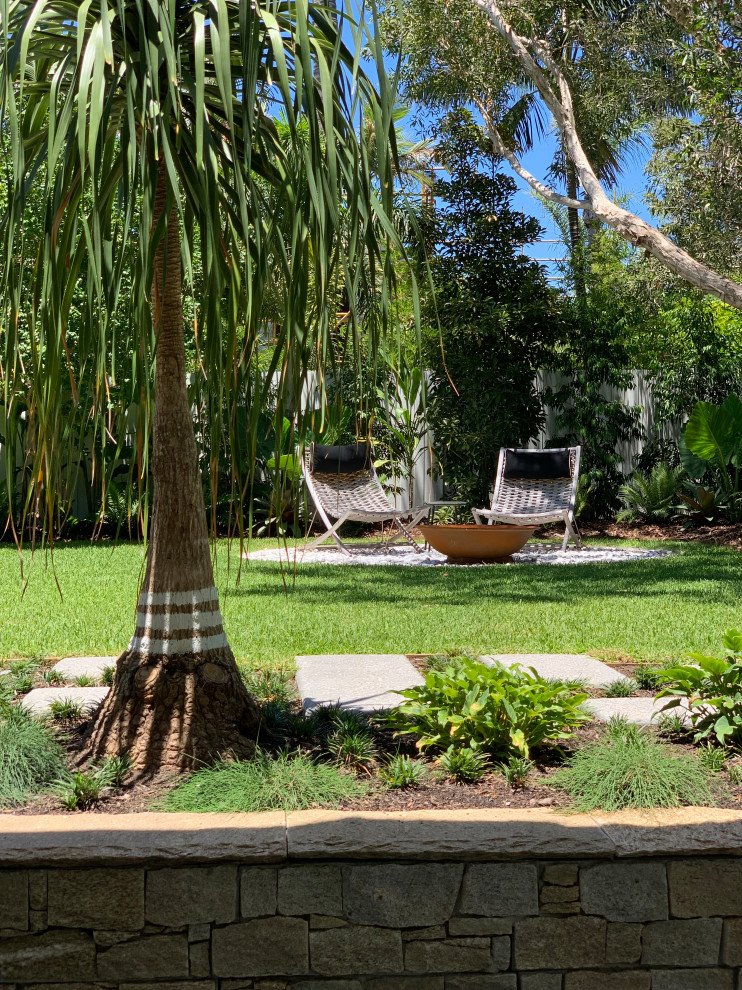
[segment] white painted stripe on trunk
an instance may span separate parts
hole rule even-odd
[[[137,612],[137,627],[159,631],[184,630],[193,629],[194,631],[221,628],[222,624],[221,612],[218,610],[211,612],[198,611],[181,613],[153,613]]]
[[[218,601],[218,593],[215,587],[209,587],[191,591],[151,593],[143,591],[140,595],[139,604],[141,608],[172,605],[176,606],[191,605],[195,607],[201,604]]]
[[[226,636],[223,632],[217,635],[202,637],[197,636],[186,639],[171,639],[151,638],[147,636],[133,636],[129,644],[129,650],[143,654],[168,655],[174,655],[188,653],[198,653],[228,647]]]

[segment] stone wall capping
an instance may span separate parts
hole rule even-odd
[[[585,815],[557,813],[552,809],[472,809],[445,811],[379,812],[313,810],[285,815],[282,811],[253,814],[168,814],[164,813],[47,815],[0,814],[0,868],[80,867],[233,862],[246,863],[279,863],[287,860],[455,860],[459,862],[633,858],[656,856],[742,855],[742,811],[711,808],[686,808],[667,811]]]
[[[23,815],[5,814],[0,816],[0,866],[86,866],[136,864],[238,861],[242,863],[283,861],[286,857],[286,817],[282,811],[253,814],[176,814],[145,812],[126,814],[96,813],[68,815]]]
[[[431,860],[454,859],[459,861],[532,859],[582,857],[601,858],[614,856],[614,843],[591,816],[583,815],[557,815],[550,809],[470,809],[445,811],[427,810],[412,812],[335,812],[316,810],[288,814],[288,854],[291,859],[321,859],[325,858]]]
[[[742,850],[742,811],[707,807],[688,807],[650,812],[631,811],[610,814],[596,813],[593,818],[615,845],[615,855],[620,858],[629,857],[690,855],[739,855]]]

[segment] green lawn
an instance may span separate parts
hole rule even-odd
[[[482,568],[418,568],[305,566],[298,570],[295,584],[284,588],[278,564],[245,563],[240,582],[236,584],[237,546],[232,547],[232,571],[228,575],[226,542],[218,547],[218,580],[226,630],[237,658],[258,665],[278,665],[301,653],[340,652],[436,652],[465,647],[482,652],[579,652],[617,649],[638,657],[719,649],[721,632],[730,625],[742,626],[742,557],[734,550],[689,544],[662,544],[677,551],[675,557],[644,562],[557,567],[518,565]],[[141,548],[125,544],[117,546],[82,544],[60,545],[55,552],[55,570],[64,599],[60,600],[51,569],[37,553],[25,595],[21,597],[18,555],[12,546],[0,545],[0,658],[15,655],[116,654],[126,646],[134,625],[137,583],[143,560]],[[252,550],[276,542],[253,541]]]

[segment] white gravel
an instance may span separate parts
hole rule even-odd
[[[244,554],[249,561],[261,561],[282,562],[287,565],[307,564],[434,566],[503,566],[495,563],[450,564],[444,555],[432,549],[419,552],[408,546],[377,547],[365,545],[355,547],[351,556],[344,554],[339,548],[331,546],[318,548],[305,553],[301,548],[280,548],[260,550]],[[512,556],[512,563],[525,564],[565,565],[595,563],[616,563],[646,560],[671,556],[673,551],[639,548],[591,547],[580,550],[573,548],[563,551],[560,544],[531,544]]]

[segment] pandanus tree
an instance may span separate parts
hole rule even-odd
[[[243,683],[225,635],[215,583],[187,377],[183,301],[184,283],[195,298],[196,376],[203,378],[215,415],[217,441],[224,417],[232,427],[238,389],[261,338],[261,302],[269,284],[281,292],[280,334],[262,381],[279,380],[279,393],[292,389],[311,362],[321,365],[332,351],[334,285],[343,283],[355,325],[354,301],[366,281],[389,271],[384,240],[392,238],[393,97],[383,71],[376,89],[362,69],[361,48],[373,44],[362,23],[309,0],[2,0],[0,83],[3,134],[10,147],[10,188],[2,225],[4,278],[3,375],[6,417],[21,403],[37,425],[32,478],[52,514],[64,412],[59,397],[69,383],[83,416],[94,422],[103,415],[113,372],[110,331],[112,314],[123,307],[129,319],[132,396],[153,409],[149,469],[153,492],[148,548],[132,639],[118,660],[113,688],[89,729],[89,756],[128,751],[139,768],[182,767],[226,753],[251,755],[260,715]],[[32,241],[23,235],[30,190],[43,199],[41,235]],[[376,131],[373,180],[363,140],[363,120],[370,115]],[[89,397],[76,394],[75,374],[84,366],[93,383]]]

